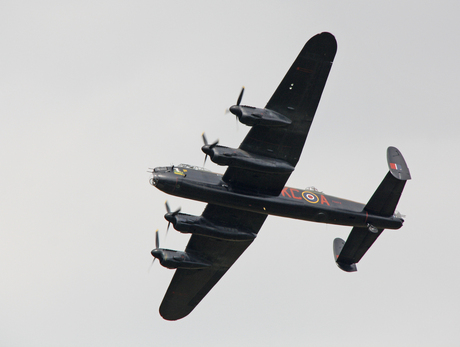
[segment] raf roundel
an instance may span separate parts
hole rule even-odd
[[[303,193],[302,191],[302,197],[307,201],[311,203],[317,203],[319,200],[318,196],[308,191],[304,191]]]

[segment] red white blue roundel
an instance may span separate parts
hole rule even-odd
[[[307,201],[311,203],[317,203],[319,200],[318,196],[311,192],[307,191],[303,191],[302,193],[302,197]]]

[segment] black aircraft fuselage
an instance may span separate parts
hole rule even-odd
[[[236,190],[222,180],[223,175],[187,165],[154,168],[151,184],[165,193],[176,196],[218,205],[231,208],[263,214],[323,223],[366,228],[372,226],[378,229],[399,229],[403,224],[403,219],[396,216],[384,217],[371,214],[364,210],[365,205],[360,203],[324,194],[313,189],[308,190],[285,187],[278,196],[259,194],[254,191],[246,191]]]

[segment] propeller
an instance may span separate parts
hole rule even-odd
[[[167,230],[166,231],[166,236],[168,232],[171,222],[174,221],[176,215],[181,211],[181,207],[179,207],[176,211],[172,212],[171,211],[168,201],[166,199],[165,204],[165,205],[167,212],[165,215],[165,218],[168,222]]]
[[[149,272],[158,256],[162,253],[161,252],[159,249],[160,245],[159,244],[159,231],[158,228],[155,232],[155,249],[151,251],[151,253],[153,257],[152,263],[151,263],[149,268]]]
[[[243,96],[245,88],[243,86],[241,91],[238,97],[236,105],[231,106],[229,109],[229,111],[235,115],[237,119],[242,116],[242,111],[240,107],[239,107],[241,103]]]
[[[240,106],[244,93],[245,87],[243,86],[237,100],[236,105],[232,105],[235,106]],[[225,110],[225,113],[231,112],[231,107]]]
[[[203,131],[202,136],[202,137],[204,143],[204,147],[203,145],[202,150],[205,154],[205,157],[203,165],[204,166],[206,162],[207,157],[212,153],[212,149],[219,143],[219,140],[217,140],[211,144],[208,143],[205,133]]]

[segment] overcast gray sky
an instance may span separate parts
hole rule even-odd
[[[211,346],[459,346],[460,304],[458,203],[460,78],[459,17],[460,4],[454,1],[151,1],[3,1],[0,7],[0,273],[0,346],[158,346],[162,345]],[[328,194],[366,203],[387,172],[386,147],[395,145],[403,152],[412,174],[397,208],[408,217],[402,230],[384,232],[352,274],[341,272],[333,262],[332,243],[335,237],[347,238],[350,228],[269,217],[257,239],[189,317],[176,322],[163,321],[157,310],[174,272],[155,264],[149,273],[155,228],[160,228],[163,247],[184,249],[188,237],[171,230],[165,240],[164,200],[190,214],[201,214],[205,204],[167,196],[149,185],[147,168],[184,162],[201,166],[203,159],[201,133],[205,130],[209,141],[219,138],[222,145],[237,147],[249,129],[224,110],[234,103],[243,84],[246,88],[243,104],[263,107],[307,40],[323,30],[335,34],[339,49],[302,156],[287,185],[302,188],[313,185]],[[220,172],[225,169],[208,161],[207,168]]]

